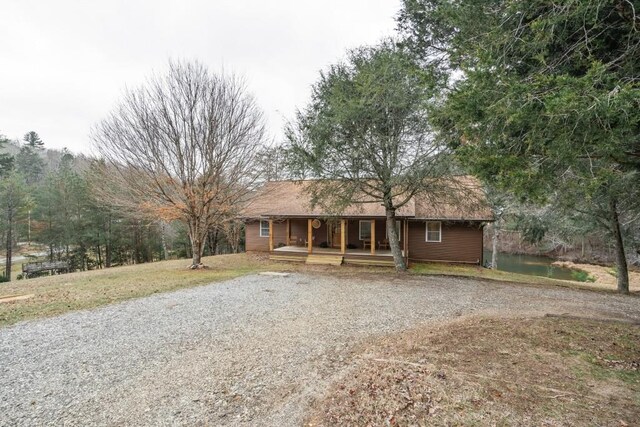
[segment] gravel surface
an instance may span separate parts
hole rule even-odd
[[[559,288],[531,287],[443,277],[388,277],[332,278],[326,275],[293,274],[288,277],[253,275],[221,283],[168,293],[47,319],[24,322],[0,330],[0,425],[278,425],[300,425],[310,403],[352,362],[351,351],[371,337],[445,319],[474,314],[525,315],[560,313],[640,319],[639,298]]]

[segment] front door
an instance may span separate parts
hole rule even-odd
[[[341,246],[341,228],[340,223],[330,223],[328,228],[329,236],[329,240],[331,243],[331,247],[336,248],[340,248]]]

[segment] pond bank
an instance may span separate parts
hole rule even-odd
[[[595,282],[584,282],[584,285],[601,289],[605,287],[614,291],[617,287],[617,278],[611,273],[615,269],[612,267],[606,267],[598,265],[576,263],[569,261],[556,261],[551,264],[561,268],[586,271],[590,275],[595,278]],[[630,271],[629,274],[629,287],[631,292],[640,292],[640,272]]]

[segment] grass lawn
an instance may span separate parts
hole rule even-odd
[[[372,341],[356,352],[355,367],[332,385],[326,396],[316,403],[305,425],[528,425],[583,425],[632,426],[640,419],[640,325],[579,319],[545,317],[518,319],[473,318],[416,330]]]
[[[138,297],[225,280],[267,269],[281,269],[287,265],[272,264],[259,257],[243,254],[225,255],[204,258],[203,262],[211,268],[200,270],[187,270],[189,260],[175,260],[97,270],[0,283],[0,296],[33,294],[32,298],[0,304],[0,326],[11,324],[22,320],[55,315],[74,310],[85,309]]]

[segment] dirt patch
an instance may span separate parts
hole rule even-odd
[[[24,300],[31,298],[35,295],[32,294],[28,294],[24,295],[12,295],[4,296],[0,297],[0,303],[5,303]]]
[[[399,335],[386,337],[362,349],[354,367],[335,384],[321,401],[316,402],[306,425],[601,425],[619,426],[632,425],[640,418],[640,326],[623,323],[549,317],[530,319],[501,319],[483,318],[467,319],[427,329],[418,329]]]

